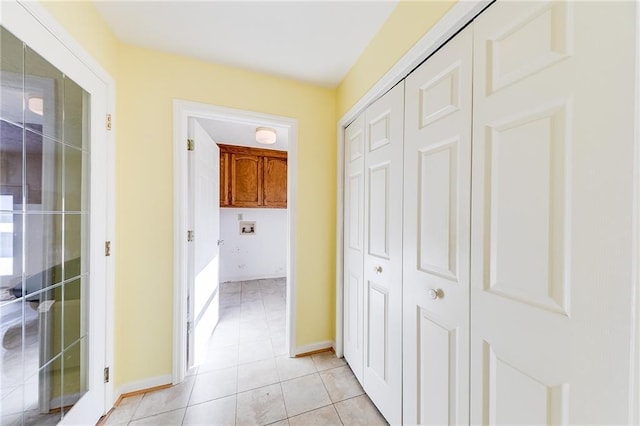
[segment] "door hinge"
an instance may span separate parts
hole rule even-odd
[[[110,369],[109,367],[105,367],[104,370],[104,383],[109,383],[110,377],[109,378],[110,373]]]
[[[194,232],[193,230],[189,230],[187,234],[187,241],[189,242],[193,242],[194,240]]]
[[[112,115],[110,114],[106,114],[106,130],[111,131],[112,129]]]
[[[188,139],[187,142],[187,150],[190,151],[194,151],[194,140],[192,139]]]
[[[192,326],[192,322],[188,321],[187,324],[187,333],[189,334],[191,332]]]
[[[111,255],[111,241],[106,241],[105,244],[105,256],[107,257]]]

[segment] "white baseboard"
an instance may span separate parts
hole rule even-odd
[[[323,341],[307,345],[301,346],[296,347],[295,352],[295,356],[299,355],[317,351],[319,351],[333,348],[335,344],[334,341]]]
[[[168,375],[159,376],[146,379],[138,381],[126,383],[118,387],[115,392],[115,401],[117,401],[122,395],[143,390],[165,385],[172,384],[172,374],[166,374]]]
[[[252,280],[263,279],[286,278],[280,272],[275,274],[250,275],[241,275],[229,277],[220,278],[220,283],[227,282],[247,281]]]

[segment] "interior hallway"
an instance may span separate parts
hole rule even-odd
[[[220,320],[210,340],[207,358],[183,383],[169,388],[123,399],[106,420],[106,425],[291,425],[367,425],[386,424],[384,419],[366,395],[346,363],[329,352],[293,359],[288,357],[285,340],[285,278],[221,283],[220,306]]]

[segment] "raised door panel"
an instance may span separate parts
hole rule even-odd
[[[402,187],[403,130],[404,112],[404,83],[400,83],[366,110],[364,123],[365,135],[363,147],[364,151],[365,202],[364,305],[365,310],[363,387],[374,403],[389,422],[397,424],[402,422]]]
[[[472,29],[468,27],[450,41],[406,79],[406,109],[404,166],[403,297],[403,398],[403,421],[408,424],[468,424],[469,360],[469,265],[471,138]]]
[[[547,424],[558,425],[570,424],[568,408],[571,391],[569,384],[560,382],[546,383],[542,379],[533,375],[516,362],[498,355],[493,347],[486,340],[482,345],[481,358],[482,356],[483,398],[484,404],[489,408],[484,413],[483,424],[510,425],[528,425],[532,424],[541,425]]]
[[[637,2],[496,2],[474,21],[474,77],[471,266],[472,301],[471,336],[471,423],[532,424],[629,424],[630,346],[628,325],[631,321],[632,269],[631,241],[632,227],[634,110],[628,84],[634,80],[634,39],[622,35],[634,33]],[[615,23],[615,32],[606,25],[594,26],[593,22]]]
[[[231,154],[231,205],[239,207],[258,207],[262,205],[262,159],[259,155],[239,154]]]
[[[287,158],[263,157],[263,205],[266,207],[283,208],[287,207]]]
[[[363,384],[364,344],[364,282],[363,271],[364,251],[365,191],[364,154],[364,113],[345,129],[345,175],[344,198],[344,243],[343,247],[344,257],[344,356],[357,379]]]

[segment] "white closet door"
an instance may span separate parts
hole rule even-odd
[[[364,344],[363,327],[364,315],[363,311],[364,293],[363,263],[364,259],[364,187],[365,183],[364,170],[364,113],[345,129],[345,174],[344,197],[344,274],[343,278],[344,288],[344,356],[358,380],[363,383],[363,370]]]
[[[388,421],[393,424],[399,424],[402,419],[402,221],[404,85],[402,81],[367,109],[365,115],[365,197],[366,203],[365,212],[364,301],[364,389]]]
[[[469,362],[469,265],[470,211],[472,55],[472,28],[468,27],[406,78],[406,106],[404,172],[404,301],[403,305],[404,325],[404,419],[404,423],[440,425],[468,423]]]
[[[633,141],[634,43],[636,2],[497,2],[474,22],[474,82],[472,198],[471,424],[625,424],[629,422],[632,262]]]

